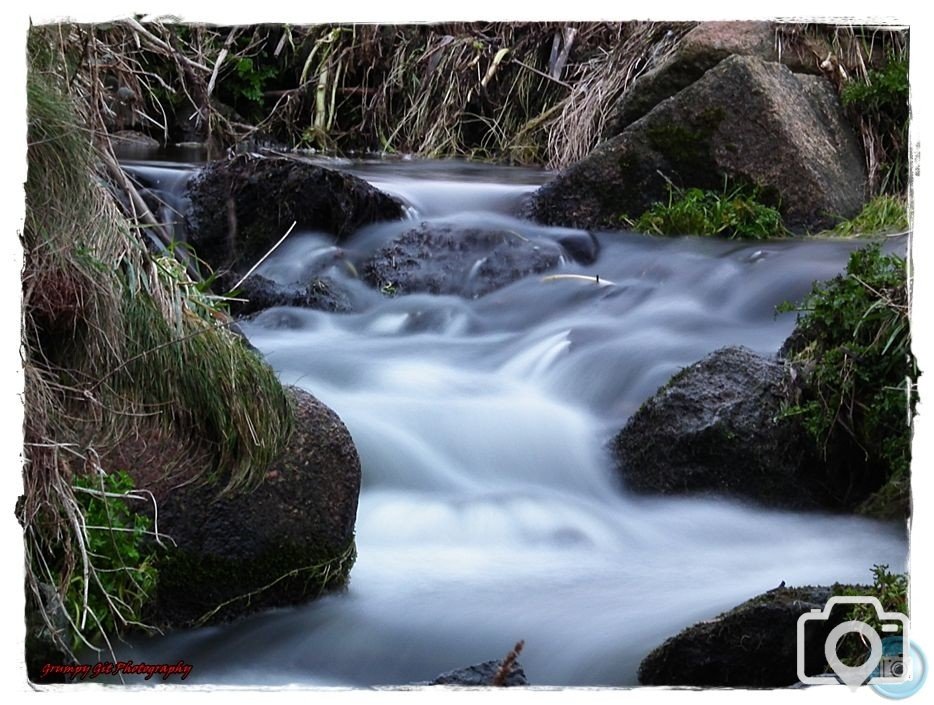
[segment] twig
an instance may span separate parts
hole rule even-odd
[[[287,231],[272,248],[255,263],[250,269],[232,288],[232,290],[236,290],[268,257],[275,251],[290,234],[298,222],[294,221]]]
[[[524,640],[520,640],[503,660],[499,669],[491,681],[491,685],[497,687],[504,687],[514,668],[519,655],[524,647]]]

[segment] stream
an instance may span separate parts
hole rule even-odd
[[[532,685],[634,685],[639,661],[668,636],[786,581],[790,585],[867,582],[874,562],[905,570],[907,549],[904,527],[852,517],[772,511],[737,501],[703,498],[654,498],[628,494],[616,474],[605,444],[644,400],[679,370],[725,344],[773,354],[794,327],[794,314],[775,315],[776,304],[801,298],[815,281],[841,272],[857,243],[839,240],[737,242],[697,238],[656,238],[630,233],[600,233],[600,257],[590,266],[565,262],[556,272],[599,275],[602,283],[531,276],[478,299],[422,294],[388,297],[364,285],[340,262],[330,270],[350,291],[356,312],[342,315],[289,307],[266,310],[241,327],[286,383],[302,386],[335,410],[346,424],[360,453],[364,477],[356,530],[358,557],[348,590],[306,605],[262,613],[230,625],[181,632],[124,646],[117,656],[152,663],[185,661],[195,666],[188,683],[329,686],[401,685],[429,680],[444,671],[504,656],[520,638],[526,641],[520,660]],[[569,231],[542,227],[510,217],[519,200],[547,178],[546,172],[452,162],[331,162],[406,200],[413,220],[508,228],[527,238],[553,238]],[[323,233],[294,232],[258,272],[287,284],[320,269],[335,241]],[[416,222],[369,225],[341,245],[354,259],[363,257]],[[134,164],[127,168],[177,199],[189,166],[166,163]]]

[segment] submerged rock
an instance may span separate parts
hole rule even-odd
[[[158,528],[176,544],[160,561],[157,594],[146,621],[158,626],[171,627],[222,622],[268,608],[302,603],[345,585],[355,557],[354,528],[361,477],[359,460],[350,433],[335,413],[308,393],[293,387],[295,430],[282,456],[267,469],[264,482],[254,490],[219,497],[217,486],[183,486],[166,493],[159,503]]]
[[[721,190],[725,180],[760,188],[760,198],[779,208],[788,228],[820,230],[857,213],[863,204],[865,179],[864,160],[830,83],[823,77],[793,74],[786,66],[753,57],[731,56],[627,127],[620,135],[601,144],[585,159],[571,166],[534,193],[526,214],[542,223],[590,229],[621,229],[625,217],[637,217],[655,202],[668,199],[669,180],[677,186]]]
[[[502,666],[502,661],[493,660],[443,673],[428,684],[431,685],[448,685],[481,687],[494,685],[494,680]],[[529,685],[524,670],[518,662],[513,662],[509,672],[502,684],[507,687]]]
[[[192,177],[189,183],[190,209],[187,218],[189,237],[199,256],[215,270],[225,269],[243,273],[269,250],[287,231],[294,221],[298,230],[316,230],[342,237],[371,222],[400,219],[405,214],[402,203],[357,177],[292,158],[241,155],[230,159],[213,162]]]
[[[230,302],[231,313],[240,316],[246,316],[268,308],[279,306],[291,306],[315,309],[333,313],[346,313],[351,311],[353,307],[350,297],[334,280],[328,277],[316,277],[307,285],[285,286],[255,273],[241,284],[234,300]]]
[[[628,487],[636,492],[664,494],[711,493],[749,498],[767,505],[796,508],[816,508],[827,503],[812,471],[811,447],[802,429],[781,414],[788,381],[783,363],[756,354],[743,347],[728,347],[717,351],[677,374],[634,414],[612,442],[618,468]]]
[[[753,688],[773,688],[790,686],[799,682],[797,674],[797,619],[813,609],[822,609],[834,592],[831,588],[817,587],[787,588],[781,587],[760,595],[713,619],[695,624],[669,639],[650,653],[642,662],[638,671],[638,681],[642,685]],[[806,673],[816,675],[825,668],[824,643],[831,629],[843,620],[839,609],[826,620],[809,622],[805,634]]]
[[[556,241],[543,238],[530,239],[511,230],[474,228],[422,223],[419,227],[405,232],[375,253],[363,266],[363,279],[373,286],[389,293],[403,294],[421,292],[479,297],[531,274],[544,272],[558,265],[566,252]],[[596,258],[596,245],[587,246],[584,241],[593,237],[584,233],[570,243],[583,258]]]

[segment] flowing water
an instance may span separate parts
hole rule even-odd
[[[426,681],[443,671],[502,656],[521,638],[526,644],[520,660],[535,685],[630,685],[645,653],[679,630],[785,581],[790,585],[868,580],[874,562],[904,570],[907,550],[904,528],[857,518],[773,511],[739,502],[694,498],[661,499],[630,495],[617,480],[605,443],[635,409],[675,372],[721,346],[737,344],[774,354],[794,325],[794,314],[774,315],[775,304],[804,295],[814,281],[840,273],[855,243],[816,240],[742,244],[697,238],[661,239],[626,233],[603,233],[599,258],[594,265],[562,264],[562,272],[600,275],[601,285],[574,279],[546,282],[536,275],[478,299],[425,295],[386,297],[353,279],[340,261],[329,270],[349,286],[357,309],[352,315],[286,308],[265,310],[242,328],[286,382],[304,387],[338,412],[355,438],[364,475],[357,522],[358,559],[347,591],[301,607],[271,611],[236,623],[143,641],[119,655],[139,661],[194,663],[193,682],[234,684],[379,685]],[[341,164],[410,203],[412,219],[507,227],[527,238],[554,237],[566,231],[535,226],[507,215],[546,176],[540,172],[444,163]],[[320,233],[295,233],[259,271],[286,284],[321,268],[334,249],[333,239]],[[369,226],[341,246],[357,260],[413,223]],[[177,193],[181,171],[149,165],[135,170]]]

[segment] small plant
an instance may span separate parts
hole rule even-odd
[[[151,525],[149,518],[132,511],[127,500],[133,489],[133,479],[123,471],[92,477],[80,477],[74,484],[76,500],[83,518],[87,569],[72,573],[68,582],[63,603],[73,624],[86,626],[83,636],[90,639],[120,633],[128,625],[142,626],[139,622],[140,612],[156,585],[157,571],[153,564],[154,556],[147,548],[147,538]],[[75,651],[81,646],[81,639],[76,633],[72,647]]]
[[[794,337],[793,360],[806,372],[801,397],[785,414],[797,417],[816,443],[827,468],[827,484],[845,506],[862,504],[861,511],[883,517],[905,516],[908,510],[911,431],[909,423],[917,401],[916,382],[919,373],[910,346],[909,312],[905,260],[893,254],[883,254],[878,244],[851,253],[846,273],[828,282],[818,282],[800,305],[784,304],[779,311],[801,311]]]
[[[873,576],[873,584],[867,592],[866,586],[849,586],[839,593],[843,595],[856,596],[873,596],[878,598],[884,612],[896,612],[908,616],[908,574],[891,573],[888,565],[874,565],[872,570]],[[841,642],[837,653],[845,664],[854,666],[865,662],[869,644],[856,637],[855,633],[849,633]],[[864,604],[858,604],[850,607],[843,619],[864,622],[874,629],[879,634],[884,634],[881,623],[874,607]]]
[[[909,227],[907,209],[904,199],[889,195],[881,195],[874,198],[866,204],[858,215],[835,226],[831,233],[843,236],[872,235],[905,232]]]
[[[787,232],[779,212],[775,209],[758,202],[758,191],[748,191],[740,187],[720,192],[709,191],[693,188],[684,190],[669,184],[669,198],[667,203],[657,203],[634,221],[624,220],[637,231],[662,235],[691,235],[718,236],[733,239],[760,239],[785,236]]]
[[[908,147],[909,87],[907,54],[890,53],[884,68],[869,71],[864,80],[856,80],[845,85],[841,92],[841,101],[858,123],[869,159],[870,178],[875,193],[902,193],[908,184]]]

